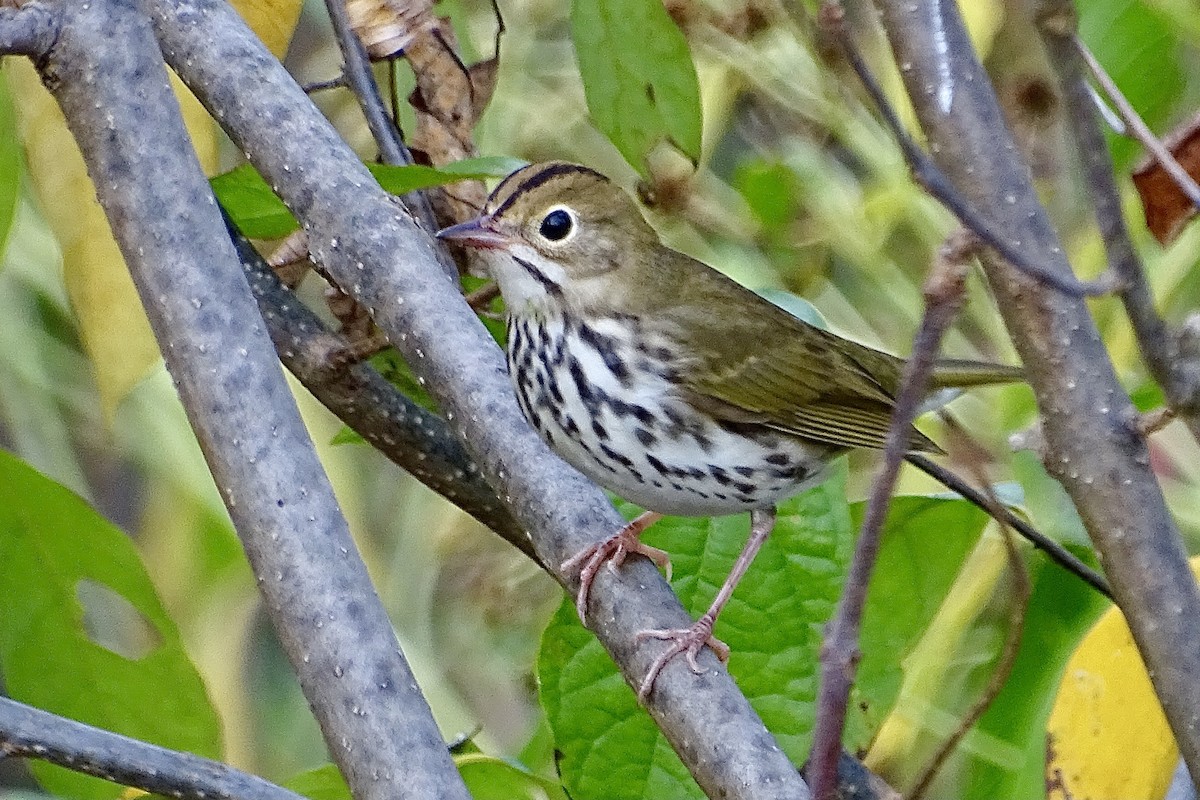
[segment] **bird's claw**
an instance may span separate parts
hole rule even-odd
[[[649,638],[654,638],[669,641],[670,645],[652,663],[638,690],[638,700],[644,703],[648,697],[659,674],[671,659],[682,653],[694,673],[700,674],[705,671],[698,662],[698,655],[706,644],[721,662],[726,662],[730,655],[730,647],[712,634],[714,621],[707,614],[689,628],[673,629],[652,629],[639,631],[634,638],[638,641]]]
[[[561,568],[564,573],[569,573],[580,567],[580,586],[576,599],[576,608],[581,621],[586,624],[586,609],[591,587],[601,566],[607,562],[609,568],[615,572],[630,553],[643,554],[665,572],[668,582],[671,577],[671,564],[669,556],[665,551],[642,543],[639,537],[645,526],[630,523],[612,536],[596,544],[586,548],[562,563]]]

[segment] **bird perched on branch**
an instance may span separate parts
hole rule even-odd
[[[492,264],[508,313],[507,362],[522,412],[552,449],[595,482],[647,510],[615,534],[568,559],[563,569],[581,569],[577,608],[584,619],[590,588],[602,564],[619,565],[629,553],[639,553],[669,569],[667,554],[640,542],[640,534],[663,514],[705,516],[751,512],[750,537],[707,612],[689,628],[640,632],[670,642],[641,684],[643,699],[666,662],[682,653],[698,673],[697,653],[707,644],[724,661],[730,649],[712,635],[716,619],[775,523],[775,503],[820,482],[828,463],[851,448],[882,448],[905,361],[805,323],[701,262],[664,246],[630,197],[598,172],[573,163],[551,162],[523,167],[498,184],[478,218],[440,231],[439,238],[503,253]],[[968,387],[1022,380],[1019,368],[962,360],[942,360],[934,367],[933,388]],[[908,437],[911,451],[939,451],[930,440],[913,427]]]

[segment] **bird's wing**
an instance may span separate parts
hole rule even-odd
[[[757,424],[840,449],[853,447],[880,448],[885,444],[902,363],[900,359],[808,325],[763,299],[747,307],[744,295],[739,306],[752,309],[751,313],[713,320],[690,319],[698,308],[713,308],[712,298],[665,310],[665,316],[687,333],[688,366],[682,370],[687,397],[701,409],[729,422]],[[938,451],[935,444],[913,427],[909,446],[915,450]]]

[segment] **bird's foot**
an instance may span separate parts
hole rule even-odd
[[[707,645],[722,663],[727,661],[730,654],[730,647],[713,635],[714,617],[707,613],[689,628],[657,630],[653,629],[640,631],[635,635],[638,641],[648,638],[667,640],[671,643],[663,653],[659,655],[651,665],[638,690],[638,700],[644,703],[650,693],[659,674],[669,661],[680,654],[684,654],[692,671],[700,675],[704,670],[699,664],[697,658],[702,648]]]
[[[605,562],[614,572],[630,553],[643,554],[665,572],[668,582],[671,576],[671,566],[669,555],[664,551],[642,543],[640,537],[643,531],[662,516],[652,512],[645,512],[612,536],[583,550],[561,564],[562,571],[569,574],[582,565],[580,572],[580,586],[576,599],[576,608],[582,622],[586,623],[587,602],[591,587],[600,568]]]

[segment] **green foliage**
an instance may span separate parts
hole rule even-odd
[[[218,200],[243,233],[249,238],[272,239],[285,236],[300,227],[294,217],[254,168],[247,163],[211,179],[211,184]],[[393,194],[400,195],[416,190],[449,184],[463,180],[481,180],[504,176],[525,163],[508,157],[481,157],[461,161],[439,168],[416,165],[401,166],[367,165],[382,188]]]
[[[797,765],[805,761],[811,737],[822,626],[829,620],[844,578],[860,508],[845,505],[843,474],[781,505],[777,526],[719,619],[716,635],[732,647],[729,669],[769,729]],[[564,602],[545,632],[538,666],[542,701],[554,732],[561,773],[569,793],[577,800],[593,798],[703,797],[595,639],[580,625],[572,603]],[[868,600],[862,636],[863,659],[847,733],[847,748],[865,748],[897,696],[900,676],[896,665],[924,632],[983,526],[984,515],[962,500],[898,497],[887,520],[883,549]],[[672,555],[675,590],[693,617],[704,612],[746,539],[745,515],[711,519],[668,518],[650,529],[645,539]]]
[[[589,111],[594,122],[633,167],[645,174],[647,156],[662,140],[670,141],[694,162],[700,159],[702,127],[699,83],[686,39],[658,0],[573,0],[571,8],[571,32]]]
[[[568,800],[558,784],[533,775],[513,764],[475,752],[455,756],[454,760],[473,800]],[[327,764],[297,775],[285,783],[286,787],[313,800],[352,800],[349,788],[335,764]]]
[[[1103,1],[1080,2],[1080,34],[1117,85],[1153,130],[1162,135],[1175,105],[1187,86],[1187,78],[1180,61],[1181,33],[1168,19],[1145,3],[1134,0]],[[1130,138],[1113,138],[1112,144],[1117,170],[1127,170],[1139,156],[1142,148]]]
[[[5,81],[0,76],[0,252],[2,252],[16,208],[16,202],[19,191],[23,160],[23,156],[19,138],[17,134],[13,103]]]
[[[963,774],[965,797],[1041,798],[1045,789],[1045,770],[1040,755],[1046,741],[1046,725],[1067,660],[1108,603],[1104,597],[1061,568],[1043,558],[1033,559],[1031,571],[1032,591],[1024,619],[1023,635],[1013,668],[1001,692],[971,732],[976,741],[993,741],[1001,746],[974,748],[969,740],[966,750],[971,754]],[[1089,551],[1071,548],[1095,566]]]
[[[161,603],[128,536],[99,517],[82,499],[0,450],[0,586],[0,669],[12,698],[96,726],[161,745],[214,758],[221,757],[220,725],[197,673],[184,650],[179,632]],[[29,765],[44,787],[65,796],[81,798],[117,798],[121,787],[36,761]]]

